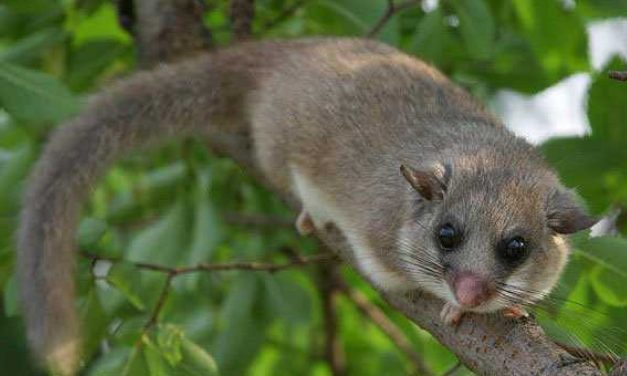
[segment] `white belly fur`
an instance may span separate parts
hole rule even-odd
[[[342,231],[352,249],[356,261],[361,272],[368,276],[374,283],[382,288],[391,290],[407,289],[407,282],[397,273],[392,271],[381,263],[373,250],[366,243],[363,236],[355,229],[351,228],[349,219],[342,210],[335,205],[334,201],[330,198],[309,179],[292,167],[293,192],[299,197],[304,207],[314,223],[315,227],[320,230],[325,222],[332,222]]]

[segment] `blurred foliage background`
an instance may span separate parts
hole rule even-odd
[[[174,266],[241,260],[288,262],[294,250],[304,256],[318,251],[314,241],[297,237],[289,225],[293,214],[228,160],[211,155],[198,140],[181,140],[152,151],[135,153],[114,166],[99,185],[86,206],[77,241],[81,250],[99,258],[78,257],[79,298],[77,304],[85,330],[85,375],[207,375],[219,372],[223,375],[331,375],[331,370],[325,359],[323,271],[316,265],[275,272],[226,271],[188,274],[174,277],[156,326],[144,331],[161,294],[168,275],[136,267],[135,262],[146,262]],[[507,88],[526,93],[536,93],[577,72],[590,72],[593,78],[586,102],[592,134],[586,137],[554,139],[540,146],[569,186],[576,187],[596,215],[606,213],[612,208],[627,209],[627,84],[606,79],[605,70],[595,73],[588,62],[586,23],[596,20],[627,15],[627,2],[619,0],[556,1],[552,0],[427,0],[392,16],[376,37],[433,63],[457,82],[488,103],[495,90]],[[87,94],[135,69],[133,40],[118,26],[114,4],[104,0],[3,0],[0,6],[0,290],[0,361],[3,373],[14,375],[41,375],[27,355],[14,274],[14,237],[24,180],[52,128],[79,110]],[[537,310],[547,330],[563,342],[624,356],[627,349],[627,224],[624,214],[617,216],[617,234],[601,237],[575,236],[573,260],[555,295]],[[366,35],[386,11],[386,0],[257,0],[254,28],[257,38],[317,35]],[[335,297],[338,334],[350,375],[392,375],[417,374],[413,363],[376,325],[361,313],[352,300],[341,294]],[[387,307],[353,272],[341,271],[350,288],[360,291],[400,328],[414,349],[438,375],[456,364],[456,358],[427,334]],[[205,21],[218,46],[231,42],[226,1],[208,0]],[[625,69],[625,62],[616,57],[608,68]]]

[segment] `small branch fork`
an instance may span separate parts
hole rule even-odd
[[[388,0],[386,10],[383,14],[377,21],[374,25],[365,35],[366,37],[371,38],[376,37],[394,15],[410,8],[420,5],[421,1],[419,0],[408,0],[397,4],[392,0]]]
[[[209,263],[203,263],[185,267],[171,267],[158,264],[139,262],[130,262],[134,266],[138,269],[146,270],[163,273],[167,275],[163,288],[152,310],[149,318],[143,328],[142,334],[146,333],[157,323],[159,315],[162,310],[168,295],[173,280],[178,276],[195,272],[234,271],[232,270],[263,272],[273,273],[292,268],[301,267],[314,264],[327,263],[334,263],[339,261],[336,255],[330,254],[320,254],[318,255],[303,257],[294,257],[290,261],[281,263],[249,262]],[[93,254],[82,250],[79,255],[91,261],[92,267],[97,261],[120,262],[129,262],[120,258],[107,257]]]

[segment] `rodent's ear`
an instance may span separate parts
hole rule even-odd
[[[599,220],[587,214],[581,203],[581,201],[575,193],[569,190],[561,189],[557,189],[550,194],[548,201],[547,212],[548,226],[556,232],[562,234],[571,234],[591,227]]]
[[[443,199],[445,193],[450,179],[451,172],[450,166],[439,163],[435,163],[427,168],[417,169],[404,165],[399,166],[401,173],[414,189],[425,199],[430,201]]]

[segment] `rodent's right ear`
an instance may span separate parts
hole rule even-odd
[[[589,216],[583,208],[581,201],[577,195],[572,191],[563,189],[555,189],[549,196],[547,208],[547,214],[548,226],[556,232],[562,234],[571,234],[588,228],[595,224],[599,219]]]
[[[451,171],[450,166],[439,163],[435,163],[426,168],[418,169],[405,165],[401,165],[400,168],[401,173],[413,188],[426,200],[439,200],[443,199],[445,193],[450,179]]]

